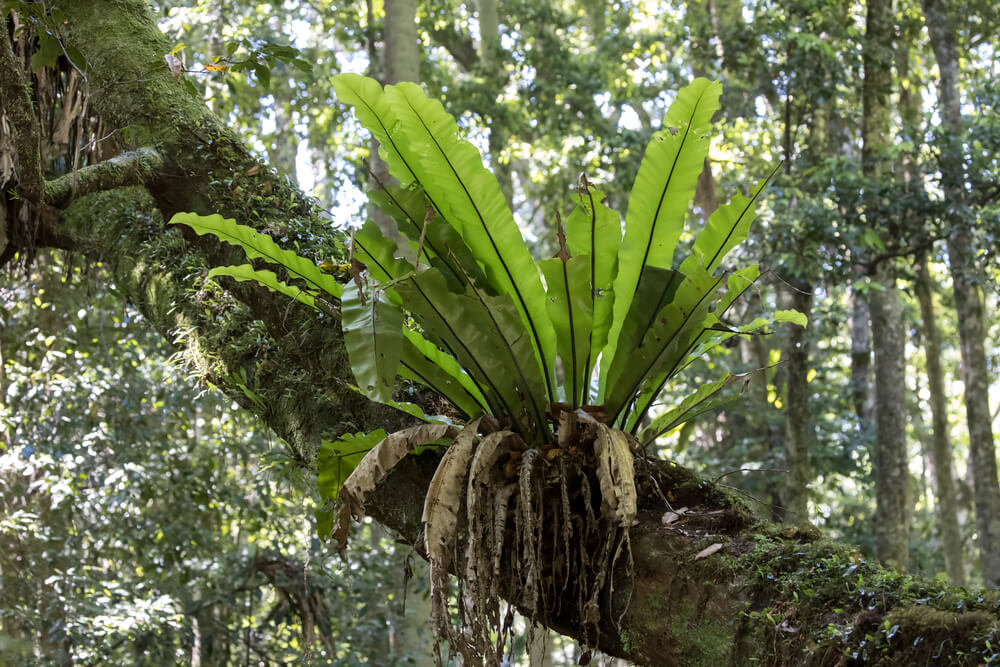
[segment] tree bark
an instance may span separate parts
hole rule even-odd
[[[976,262],[971,224],[963,212],[967,201],[964,183],[961,102],[958,86],[959,64],[955,27],[945,5],[939,0],[923,0],[922,5],[940,75],[938,90],[941,124],[938,140],[944,145],[940,160],[942,183],[949,206],[947,214],[950,231],[947,246],[955,299],[959,334],[967,420],[970,444],[970,460],[974,484],[974,502],[981,557],[983,580],[990,587],[1000,587],[1000,485],[997,478],[997,465],[989,402],[990,379],[984,344],[985,330],[983,306],[979,286],[985,278]]]
[[[940,357],[940,342],[935,319],[931,287],[933,283],[928,270],[926,256],[918,261],[915,291],[920,305],[932,422],[932,457],[937,506],[936,521],[941,535],[946,574],[950,583],[961,586],[964,582],[960,528],[957,510],[957,498],[953,470],[952,452],[948,424],[947,401],[944,386],[944,377]]]
[[[230,262],[234,255],[213,240],[165,228],[162,219],[179,210],[217,212],[333,252],[324,243],[330,233],[296,192],[279,179],[266,182],[274,197],[256,196],[267,176],[246,176],[257,164],[227,129],[164,70],[148,70],[170,48],[145,5],[137,0],[57,0],[51,4],[66,13],[62,37],[87,59],[95,109],[114,127],[130,127],[165,159],[145,181],[145,187],[116,188],[77,199],[63,212],[61,222],[80,235],[80,253],[109,262],[120,292],[139,307],[149,321],[176,342],[196,373],[257,414],[285,440],[304,465],[311,465],[319,441],[347,430],[397,427],[401,420],[393,411],[368,403],[347,387],[348,368],[336,317],[315,314],[274,294],[244,284],[226,283],[224,291],[202,281],[207,267]],[[655,480],[676,507],[688,506],[690,518],[681,526],[661,521],[665,505],[655,493],[644,495],[638,523],[630,529],[635,576],[631,582],[621,578],[614,599],[602,603],[599,649],[643,665],[740,664],[843,664],[845,654],[888,664],[923,663],[933,657],[972,665],[994,657],[987,639],[999,624],[991,599],[956,593],[885,570],[861,558],[853,548],[824,540],[811,531],[771,525],[756,518],[738,497],[678,466],[655,462],[643,479]],[[421,503],[438,459],[430,452],[404,461],[369,500],[368,512],[411,544],[420,544]],[[581,610],[570,600],[548,616],[548,627],[579,638]]]
[[[416,21],[416,0],[387,0],[385,4],[386,22],[384,47],[385,83],[395,83],[403,81],[420,81],[419,73],[420,55]]]
[[[788,477],[785,486],[784,506],[792,521],[808,521],[808,485],[810,480],[809,451],[813,438],[809,404],[810,391],[808,382],[809,358],[808,331],[801,327],[794,327],[789,332],[786,372],[786,429],[785,446]],[[813,298],[811,285],[801,284],[792,294],[791,307],[809,317]]]
[[[385,85],[394,84],[406,81],[419,82],[420,49],[417,39],[416,0],[385,0],[385,23],[383,43],[383,69],[381,81]],[[371,170],[370,187],[375,189],[399,182],[390,175],[388,165],[379,155],[379,142],[372,137],[369,166]],[[379,79],[375,66],[374,15],[372,0],[368,0],[367,13],[370,67],[369,75]],[[394,224],[389,216],[373,203],[368,206],[368,214],[383,230]]]
[[[853,406],[859,422],[860,436],[866,441],[870,440],[874,432],[873,413],[873,384],[870,315],[870,310],[867,297],[854,288],[851,292],[851,315],[850,326],[851,348],[851,374],[850,389]]]
[[[905,403],[905,339],[902,304],[896,285],[895,271],[890,260],[878,265],[874,278],[880,287],[872,292],[870,303],[875,362],[875,417],[876,543],[878,558],[886,564],[904,569],[908,566],[909,514]],[[864,48],[863,141],[862,168],[873,192],[866,197],[866,216],[869,225],[884,225],[883,215],[884,205],[878,192],[880,180],[888,176],[883,166],[891,124],[890,110],[887,99],[891,78],[892,6],[887,0],[869,0]]]

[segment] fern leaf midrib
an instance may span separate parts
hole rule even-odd
[[[711,261],[706,266],[706,270],[710,272],[713,270],[712,266],[721,253],[739,225],[745,215],[754,205],[759,198],[769,181],[773,178],[777,171],[781,166],[780,162],[754,193],[732,226],[713,256]]]
[[[685,317],[680,325],[674,331],[668,339],[646,367],[641,374],[638,374],[629,391],[625,395],[629,397],[619,408],[614,417],[613,421],[616,421],[621,414],[635,401],[633,396],[646,376],[655,365],[666,349],[671,345],[674,340],[680,333],[705,299],[717,288],[724,275],[718,278],[713,284],[699,299],[692,307],[690,311]]]
[[[579,403],[578,388],[578,376],[574,321],[573,306],[570,291],[569,279],[566,260],[562,259],[561,264],[562,268],[569,326],[570,344],[570,351],[572,371],[572,396],[570,400],[571,405],[574,410],[578,407]]]
[[[476,204],[463,180],[459,175],[454,165],[420,114],[407,99],[407,104],[423,127],[430,139],[434,144],[442,158],[457,180],[470,205],[475,212],[496,256],[504,270],[521,306],[524,316],[527,320],[534,340],[538,350],[538,356],[541,362],[543,375],[548,396],[552,400],[554,395],[549,376],[549,372],[543,346],[532,317],[517,283],[514,278],[489,229],[484,217]]]
[[[454,330],[451,325],[427,296],[419,284],[410,276],[409,280],[424,300],[432,309],[464,351],[468,354],[505,409],[502,414],[512,414],[501,393],[479,363],[475,356]],[[361,242],[355,239],[355,241],[362,249],[379,267],[385,274],[391,276],[390,272],[367,250]],[[472,374],[468,375],[485,399],[489,402],[489,398],[480,383]],[[442,340],[449,353],[457,359],[459,357],[447,342]],[[495,406],[491,406],[491,410],[496,413]]]
[[[687,140],[698,108],[707,89],[700,93],[695,104],[683,136],[676,152],[665,184],[661,191],[660,197],[655,211],[652,220],[649,237],[641,265],[639,279],[641,281],[652,245],[658,218],[661,209],[668,189],[669,189],[676,166]]]

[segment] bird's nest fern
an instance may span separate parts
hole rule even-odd
[[[726,254],[745,240],[763,184],[717,209],[694,235],[689,254],[680,261],[674,257],[700,172],[708,155],[712,117],[718,109],[720,85],[700,78],[679,92],[648,147],[629,198],[625,220],[603,203],[604,195],[582,176],[573,211],[558,228],[559,251],[552,259],[533,259],[497,182],[440,104],[410,82],[386,87],[359,75],[341,74],[333,82],[340,101],[352,106],[359,121],[371,132],[398,185],[379,187],[369,197],[384,214],[355,230],[352,239],[353,280],[343,285],[309,260],[280,247],[269,237],[220,216],[176,215],[173,220],[241,247],[259,264],[214,268],[211,274],[255,281],[317,310],[339,316],[358,392],[406,411],[428,423],[398,432],[347,435],[322,446],[318,463],[319,491],[338,506],[319,514],[321,531],[345,543],[352,517],[362,517],[366,497],[404,455],[432,444],[448,444],[424,501],[424,546],[431,565],[433,627],[467,663],[499,664],[512,633],[514,607],[541,624],[568,604],[588,644],[595,644],[602,620],[613,616],[613,570],[620,564],[630,573],[629,529],[636,515],[636,478],[632,459],[642,446],[717,404],[734,375],[725,374],[658,416],[649,414],[660,391],[694,361],[732,337],[762,331],[775,320],[806,324],[802,315],[788,310],[741,325],[729,322],[730,308],[759,278],[758,266],[725,269]],[[461,420],[430,417],[418,407],[393,400],[397,376],[424,385],[447,400]],[[460,580],[457,628],[449,620],[448,572]],[[262,261],[280,266],[282,277],[259,266]]]

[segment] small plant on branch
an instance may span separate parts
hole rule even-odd
[[[646,151],[630,195],[623,228],[620,215],[603,204],[604,195],[582,176],[572,212],[558,227],[559,253],[545,260],[533,259],[497,182],[441,104],[410,82],[386,87],[356,74],[337,75],[335,91],[380,144],[380,153],[399,184],[377,188],[368,196],[387,215],[379,225],[370,220],[353,233],[353,259],[365,268],[343,286],[310,261],[277,247],[270,238],[217,216],[178,215],[172,220],[244,248],[249,257],[282,266],[290,283],[250,265],[212,269],[212,274],[254,280],[316,309],[334,313],[337,306],[358,390],[373,400],[400,407],[429,423],[398,432],[348,435],[322,446],[317,464],[321,494],[338,502],[335,513],[320,515],[322,528],[344,544],[352,517],[363,517],[365,498],[406,454],[431,444],[448,444],[424,500],[425,548],[430,562],[434,628],[468,664],[500,664],[512,632],[515,606],[533,622],[546,622],[553,610],[571,604],[588,643],[596,643],[601,621],[623,610],[614,592],[616,566],[630,572],[629,532],[638,507],[634,456],[657,437],[718,404],[721,390],[736,378],[725,374],[650,421],[646,419],[661,391],[692,363],[731,337],[763,331],[774,320],[806,325],[801,314],[787,310],[740,325],[728,321],[731,307],[759,278],[758,266],[727,268],[726,255],[746,239],[763,186],[718,208],[695,235],[687,257],[675,257],[696,183],[708,153],[721,85],[699,78],[680,92]],[[425,386],[452,404],[465,425],[429,417],[416,407],[393,401],[397,376]],[[459,628],[448,622],[448,571],[463,580]],[[463,535],[455,536],[461,510],[467,515]]]

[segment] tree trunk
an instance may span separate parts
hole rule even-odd
[[[909,485],[906,444],[905,387],[905,342],[902,305],[894,280],[887,272],[881,272],[875,277],[886,288],[872,293],[872,331],[875,342],[875,420],[876,432],[875,453],[876,511],[875,518],[877,558],[890,566],[905,569],[908,564],[908,534],[910,518]]]
[[[395,83],[403,81],[420,81],[419,74],[420,55],[416,19],[416,0],[385,0],[385,24],[384,61],[385,83]]]
[[[902,304],[896,285],[895,271],[890,260],[878,266],[874,277],[880,288],[872,291],[870,303],[875,362],[875,419],[876,541],[878,558],[884,563],[904,569],[908,566],[908,543],[909,515],[905,404],[905,338]],[[889,0],[869,0],[864,48],[863,129],[864,148],[862,159],[863,173],[877,192],[879,180],[887,176],[883,167],[891,124],[887,98],[891,76],[892,9]],[[869,226],[883,224],[883,202],[876,191],[866,197],[866,215]]]
[[[387,85],[407,81],[419,82],[419,71],[420,53],[417,39],[416,0],[386,0],[381,83]],[[379,157],[379,142],[372,137],[369,165],[371,170],[370,187],[375,188],[398,183],[390,174],[387,163]],[[376,71],[376,46],[374,38],[374,10],[372,0],[367,0],[367,8],[369,65],[371,77],[379,78]],[[368,206],[368,215],[383,229],[390,227],[392,223],[389,216],[373,203]]]
[[[851,375],[850,388],[852,401],[859,423],[861,437],[868,442],[874,433],[873,406],[873,384],[870,315],[870,310],[867,297],[852,288],[851,295],[851,316],[850,325],[851,347]]]
[[[813,439],[809,406],[810,392],[808,382],[809,360],[808,331],[804,328],[796,327],[789,331],[786,371],[786,429],[785,446],[788,475],[785,487],[784,507],[793,521],[808,521],[808,485],[810,480],[809,449]],[[811,311],[813,297],[811,285],[802,284],[792,293],[791,306],[808,317]]]
[[[984,312],[979,286],[985,279],[976,261],[970,221],[963,213],[966,200],[964,183],[961,104],[958,86],[959,64],[955,30],[945,5],[939,0],[923,0],[922,4],[940,75],[938,90],[942,126],[938,140],[945,145],[939,161],[945,195],[950,204],[947,215],[951,233],[948,239],[948,253],[956,306],[970,448],[970,459],[974,483],[974,501],[984,583],[991,587],[1000,586],[1000,492],[988,392],[990,379],[984,344],[985,338]]]
[[[166,69],[149,70],[171,47],[140,0],[55,0],[49,5],[65,14],[61,38],[87,59],[94,107],[112,127],[131,127],[129,136],[147,140],[162,157],[162,165],[124,180],[132,187],[116,189],[112,181],[102,181],[104,189],[66,203],[57,223],[74,234],[80,254],[107,262],[120,292],[139,307],[147,320],[180,346],[194,373],[218,386],[274,429],[304,466],[312,463],[318,442],[347,430],[399,427],[399,414],[361,399],[343,380],[350,376],[336,317],[318,315],[265,290],[244,283],[226,283],[224,295],[202,284],[206,269],[237,258],[214,240],[166,228],[162,219],[179,210],[219,213],[292,238],[308,238],[321,254],[332,253],[328,227],[282,179],[271,180],[225,126],[205,110]],[[635,577],[619,581],[614,599],[602,601],[600,609],[580,609],[572,598],[548,616],[548,627],[578,638],[583,613],[599,613],[602,632],[595,642],[600,649],[642,665],[841,664],[845,656],[872,657],[889,664],[924,664],[932,658],[974,664],[994,657],[987,639],[999,621],[990,603],[894,574],[862,559],[853,548],[823,540],[810,531],[774,526],[755,518],[740,498],[678,466],[652,463],[658,485],[674,504],[690,508],[683,526],[662,522],[664,506],[656,493],[644,496],[637,524],[630,529]],[[368,512],[410,544],[421,543],[421,502],[438,461],[436,453],[407,457],[370,499]],[[268,198],[254,195],[265,183],[272,191]],[[87,167],[80,178],[96,173]]]
[[[918,262],[915,289],[920,304],[932,422],[932,454],[935,488],[937,499],[937,525],[941,533],[946,571],[949,583],[961,586],[964,582],[960,528],[957,511],[957,499],[953,471],[952,451],[949,435],[947,400],[944,387],[944,374],[941,366],[939,337],[935,320],[931,288],[932,282],[925,257]]]

